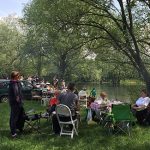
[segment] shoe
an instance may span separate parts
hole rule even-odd
[[[12,138],[18,137],[17,136],[16,132],[15,134],[12,135]]]

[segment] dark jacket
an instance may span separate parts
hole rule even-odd
[[[20,82],[19,81],[11,80],[9,84],[9,102],[10,106],[19,105],[17,106],[22,106],[22,94],[21,87],[22,89]],[[17,97],[19,97],[19,99],[17,102]]]

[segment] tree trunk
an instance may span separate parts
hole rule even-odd
[[[40,54],[37,59],[38,59],[37,62],[37,71],[38,77],[41,77],[42,67],[42,56]]]
[[[149,96],[150,94],[150,74],[146,68],[140,57],[137,59],[136,58],[136,62],[139,68],[138,70],[141,75],[142,76],[144,81],[146,85],[146,89],[147,89]]]
[[[58,67],[59,71],[59,78],[61,79],[65,79],[65,75],[67,66],[65,59],[65,58],[66,57],[62,56],[59,63],[59,69]]]

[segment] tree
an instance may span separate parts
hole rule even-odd
[[[23,45],[23,37],[21,33],[17,30],[17,27],[9,24],[11,22],[9,22],[5,20],[1,20],[0,23],[0,36],[1,34],[0,43],[0,62],[1,66],[0,68],[1,72],[0,73],[2,74],[6,74],[6,75],[10,74],[11,71],[15,69],[20,70],[19,65],[20,61],[20,57],[21,49]],[[13,22],[10,17],[10,19],[9,21]],[[16,19],[15,20],[16,22]]]
[[[60,16],[54,14],[55,10],[53,10],[49,9],[50,2],[51,1],[44,1],[42,2],[38,0],[34,0],[31,4],[27,5],[25,9],[25,13],[23,22],[29,27],[28,30],[27,37],[29,40],[29,42],[27,42],[27,47],[25,51],[29,54],[33,56],[34,56],[35,59],[37,53],[37,56],[42,56],[50,60],[57,68],[57,72],[55,73],[59,74],[59,78],[67,79],[70,75],[71,69],[75,69],[76,66],[88,55],[88,51],[84,52],[84,46],[88,41],[89,39],[85,40],[85,36],[84,36],[80,33],[76,32],[77,28],[67,27],[62,27],[61,23],[57,23],[57,21],[55,25],[54,17],[55,19]],[[48,14],[52,14],[53,13],[52,17]],[[38,67],[38,69],[40,68],[42,67]],[[39,64],[41,64],[40,61]]]
[[[66,27],[67,28],[73,27],[79,30],[77,31],[82,33],[91,40],[93,36],[98,44],[102,40],[110,44],[112,48],[116,50],[120,53],[127,57],[130,62],[143,78],[146,84],[148,90],[150,93],[150,76],[148,67],[149,63],[147,61],[149,58],[149,35],[145,33],[149,30],[149,1],[144,1],[146,2],[141,1],[123,0],[116,0],[117,5],[111,0],[105,0],[101,1],[97,0],[81,0],[73,1],[71,0],[69,1],[58,0],[54,1],[50,1],[46,4],[49,6],[49,10],[55,11],[55,18],[54,22],[59,24],[62,28]],[[143,12],[145,13],[143,16]]]

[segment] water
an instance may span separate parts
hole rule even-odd
[[[105,91],[107,93],[109,101],[110,100],[117,100],[125,102],[129,102],[133,101],[131,90],[136,91],[136,87],[132,85],[127,85],[129,86],[122,85],[119,87],[114,87],[109,84],[105,84],[101,85],[96,83],[79,83],[78,82],[77,87],[79,91],[83,88],[86,88],[87,90],[88,96],[90,93],[90,91],[94,88],[92,87],[96,88],[97,95],[96,96],[97,98],[100,94],[100,92]]]

